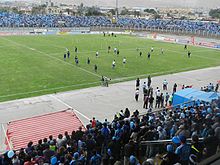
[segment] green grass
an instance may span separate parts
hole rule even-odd
[[[40,95],[57,92],[83,88],[100,85],[100,76],[104,75],[113,79],[114,82],[136,79],[136,77],[145,77],[149,74],[154,75],[158,75],[196,69],[220,65],[220,51],[209,49],[190,46],[189,48],[192,53],[192,58],[187,58],[187,51],[183,51],[183,45],[172,44],[143,39],[125,35],[119,35],[116,37],[104,37],[101,35],[74,35],[72,36],[17,36],[1,37],[0,44],[0,101],[4,101]],[[117,58],[112,51],[109,55],[106,50],[109,45],[113,48],[118,46],[120,54]],[[74,64],[74,46],[77,46],[79,51],[78,55],[79,61],[79,67]],[[71,51],[71,58],[64,61],[63,56],[66,47]],[[150,61],[147,58],[147,53],[153,45],[155,51],[152,53]],[[116,69],[114,70],[110,67],[114,58],[116,61]],[[139,57],[139,52],[136,51],[136,48],[140,48],[143,53],[142,57]],[[123,67],[122,60],[125,56],[127,60],[127,64]],[[94,64],[98,65],[98,72],[94,73]],[[96,59],[95,55],[95,51],[99,51],[100,56]],[[86,62],[89,56],[91,60],[90,66]],[[164,55],[159,54],[162,47],[164,50]]]

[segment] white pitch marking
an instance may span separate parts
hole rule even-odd
[[[50,95],[50,96],[58,101],[67,107],[71,109],[75,112],[77,113],[89,121],[90,121],[90,118],[86,116],[80,112],[75,109],[71,106],[60,99],[54,96],[55,95]]]

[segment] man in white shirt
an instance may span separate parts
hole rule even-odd
[[[97,58],[99,56],[99,52],[97,50],[96,55]]]
[[[124,56],[123,61],[124,66],[126,63],[126,58]]]
[[[154,50],[153,46],[152,48],[151,46],[151,52],[155,51]]]
[[[155,93],[155,95],[159,97],[161,93],[160,92],[159,87],[157,87]]]
[[[116,63],[114,59],[112,63],[112,68],[114,69],[116,65]]]
[[[117,48],[114,48],[114,54],[117,54]]]

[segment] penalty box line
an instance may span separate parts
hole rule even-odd
[[[83,68],[78,67],[70,63],[64,61],[60,59],[49,54],[36,49],[28,46],[26,45],[21,44],[11,40],[7,39],[3,37],[2,38],[7,41],[8,41],[17,45],[21,47],[23,47],[30,50],[37,52],[46,56],[50,58],[52,58],[56,60],[64,63],[68,65],[73,66],[76,68],[78,68],[78,69],[88,73],[92,75],[100,78],[101,76],[101,75],[94,73]]]

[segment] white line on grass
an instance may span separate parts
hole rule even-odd
[[[8,41],[17,45],[33,51],[37,52],[46,56],[57,60],[58,61],[62,62],[71,66],[75,66],[74,67],[79,69],[90,74],[100,78],[101,76],[101,75],[94,73],[83,68],[79,67],[78,67],[75,65],[71,63],[66,62],[60,59],[49,54],[36,49],[30,47],[26,45],[20,44],[14,41],[7,39],[3,37],[4,40]]]
[[[67,107],[71,109],[75,112],[77,113],[89,121],[90,121],[90,118],[86,116],[80,112],[75,109],[71,106],[60,99],[54,96],[55,95],[49,95],[53,98]]]
[[[113,82],[123,81],[131,79],[135,79],[139,77],[146,77],[150,75],[152,76],[157,75],[172,74],[174,74],[178,72],[176,71],[180,72],[192,70],[195,69],[199,69],[196,67],[186,67],[188,68],[184,68],[179,70],[166,71],[162,72],[157,72],[145,74],[132,76],[127,77],[117,78],[110,80]],[[208,66],[204,66],[202,67],[206,67]]]
[[[12,47],[11,46],[13,45],[2,45],[4,46],[0,46],[0,48]]]
[[[87,83],[79,84],[75,84],[67,86],[56,87],[54,88],[50,88],[38,90],[28,92],[24,92],[12,94],[4,95],[0,96],[0,98],[3,98],[15,96],[19,96],[28,94],[41,93],[39,92],[51,91],[55,90],[68,88],[70,87],[74,87],[88,85],[97,84],[101,83],[98,81],[96,82]]]
[[[195,56],[201,58],[208,59],[220,61],[218,59],[211,57],[207,57],[194,54],[190,56]],[[186,53],[182,52],[179,52],[174,50],[166,49],[166,51],[168,51],[181,54],[187,54],[187,51]],[[203,52],[202,49],[201,52]],[[200,51],[195,51],[198,52]],[[193,54],[193,51],[192,52]]]

